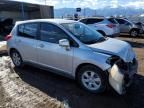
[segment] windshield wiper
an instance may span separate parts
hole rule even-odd
[[[97,43],[97,40],[94,40],[85,42],[83,43],[87,44],[92,44]]]
[[[102,37],[100,37],[97,41],[97,42],[101,42],[106,40],[106,38]]]
[[[83,43],[88,44],[93,44],[105,41],[106,39],[103,37],[100,38],[96,40],[93,40],[85,42]]]

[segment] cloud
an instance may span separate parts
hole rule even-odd
[[[46,4],[50,5],[55,6],[59,4],[59,1],[57,0],[47,0],[46,3]]]
[[[109,7],[116,8],[118,7],[118,1],[117,0],[113,0],[110,2],[111,6]]]
[[[134,2],[128,2],[127,4],[123,5],[125,7],[129,7],[142,8],[144,9],[144,1],[136,1]]]
[[[142,0],[17,0],[18,1],[32,2],[35,3],[45,4],[45,1],[46,1],[46,4],[49,5],[55,6],[55,8],[63,8],[65,7],[74,8],[78,7],[85,8],[87,7],[95,9],[107,7],[116,8],[119,6],[126,7],[142,8],[144,9],[144,1]]]

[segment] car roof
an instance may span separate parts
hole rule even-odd
[[[80,18],[83,19],[104,19],[106,17],[88,17],[86,18]]]
[[[89,17],[85,18],[81,18],[80,20],[85,19],[105,19],[105,17]]]
[[[73,20],[59,19],[36,19],[34,20],[29,20],[21,21],[17,21],[16,24],[22,24],[27,23],[40,22],[47,22],[59,24],[66,23],[71,23],[78,22]]]

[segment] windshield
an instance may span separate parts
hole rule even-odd
[[[86,44],[93,44],[99,42],[106,40],[105,39],[102,35],[95,30],[90,28],[84,24],[83,24],[79,22],[74,22],[76,23],[66,23],[60,24],[71,33],[83,43]]]

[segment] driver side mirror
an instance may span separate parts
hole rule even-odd
[[[60,41],[59,39],[59,46],[63,47],[67,50],[70,50],[70,44],[69,40],[65,39],[61,39]]]

